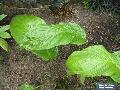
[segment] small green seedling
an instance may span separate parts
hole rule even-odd
[[[67,61],[66,64],[68,75],[72,75],[77,74],[80,79],[82,83],[84,83],[85,77],[92,77],[104,75],[105,76],[110,76],[115,82],[119,82],[120,84],[120,51],[112,53],[108,52],[102,45],[93,45],[95,46],[90,46],[87,48],[80,51],[76,51],[74,52],[69,56]]]
[[[13,18],[10,24],[10,28],[11,34],[17,43],[23,48],[32,52],[45,60],[52,60],[56,58],[58,51],[58,46],[63,45],[70,44],[74,44],[81,45],[85,43],[86,41],[86,34],[84,30],[78,24],[74,23],[66,23],[62,22],[58,24],[53,24],[49,25],[42,19],[38,17],[29,15],[18,15],[14,17]]]
[[[3,57],[4,56],[0,55],[0,62],[3,61]]]
[[[90,5],[89,6],[90,1],[88,0],[83,0],[82,2],[85,9],[89,9]]]
[[[11,38],[10,34],[7,32],[6,31],[11,28],[9,27],[11,26],[7,25],[5,26],[0,26],[0,46],[6,51],[10,50],[9,49],[7,42],[4,40],[7,38]],[[1,15],[0,16],[0,21],[6,17],[7,16],[3,14]]]

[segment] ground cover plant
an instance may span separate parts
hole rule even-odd
[[[62,23],[48,25],[44,20],[40,18],[35,16],[25,15],[18,15],[13,18],[10,24],[10,28],[11,34],[18,44],[23,48],[32,52],[45,60],[51,60],[56,58],[58,50],[58,47],[59,45],[74,44],[80,45],[85,43],[86,41],[86,34],[83,28],[81,28],[78,24],[72,23],[68,23],[60,22]]]

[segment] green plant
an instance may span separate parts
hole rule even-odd
[[[19,90],[35,90],[35,86],[34,85],[30,85],[25,83],[26,84],[22,84],[18,89]]]
[[[18,44],[23,48],[32,52],[45,60],[52,60],[56,58],[58,51],[58,47],[59,45],[74,44],[80,45],[85,43],[86,41],[86,34],[84,30],[77,24],[73,23],[66,23],[62,22],[58,24],[54,24],[48,25],[44,20],[40,18],[35,16],[25,15],[20,15],[13,17],[13,18],[10,24],[10,28],[11,34]]]
[[[82,1],[83,3],[84,8],[95,10],[100,11],[105,11],[109,12],[118,13],[119,14],[120,13],[119,0],[118,1],[108,0],[84,0]]]
[[[0,62],[3,61],[3,57],[4,56],[0,55]]]
[[[85,9],[89,9],[90,7],[90,5],[89,0],[83,0],[82,2]]]
[[[87,47],[89,48],[84,49],[81,51],[76,51],[71,54],[68,58],[67,63],[66,61],[67,72],[68,70],[68,75],[72,75],[77,74],[81,81],[83,83],[85,79],[85,77],[92,77],[104,75],[106,76],[110,76],[114,81],[119,82],[120,82],[120,51],[112,53],[110,53],[101,45],[96,45],[92,46]]]
[[[8,51],[9,47],[8,49],[8,45],[7,42],[3,39],[10,38],[11,38],[10,34],[6,32],[10,27],[11,26],[8,25],[4,26],[0,26],[0,45],[4,50]],[[1,15],[0,16],[0,21],[6,17],[7,16],[3,14]]]

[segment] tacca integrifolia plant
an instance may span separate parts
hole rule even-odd
[[[80,45],[85,43],[86,41],[86,36],[85,32],[78,24],[72,23],[66,23],[62,22],[58,24],[50,24],[52,25],[47,24],[44,20],[40,18],[35,16],[25,15],[18,15],[13,18],[10,24],[10,30],[13,37],[19,45],[23,48],[32,52],[45,60],[52,60],[56,58],[58,51],[58,47],[59,45],[74,44]],[[68,73],[68,75],[72,75],[77,74],[83,84],[85,77],[92,77],[104,75],[105,76],[110,76],[114,81],[119,82],[120,82],[120,55],[119,51],[117,52],[111,53],[106,50],[102,45],[97,45],[93,46],[89,46],[88,48],[84,49],[81,51],[76,51],[71,54],[68,58],[66,65]]]
[[[120,83],[120,51],[119,51],[112,53],[108,52],[102,45],[93,45],[95,46],[90,46],[87,48],[80,51],[76,51],[74,52],[69,56],[67,61],[66,64],[68,75],[72,75],[77,74],[77,75],[80,79],[82,84],[83,82],[84,84],[85,77],[92,77],[104,75],[105,76],[109,76],[115,81]]]
[[[58,47],[59,45],[74,44],[80,45],[85,43],[86,41],[86,34],[85,32],[78,24],[74,23],[66,23],[62,22],[58,24],[50,24],[52,25],[47,24],[44,20],[38,17],[29,15],[20,15],[13,17],[13,18],[10,24],[10,28],[11,34],[18,44],[23,48],[32,52],[45,60],[52,60],[56,58],[58,51]]]

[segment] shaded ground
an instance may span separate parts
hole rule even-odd
[[[118,50],[120,50],[120,38],[116,39],[115,37],[120,37],[120,16],[102,12],[103,13],[94,12],[85,10],[78,5],[74,5],[74,13],[72,17],[68,18],[63,18],[61,19],[58,17],[53,16],[51,12],[47,8],[35,9],[23,9],[25,8],[19,9],[15,9],[17,8],[11,9],[9,8],[5,9],[1,9],[0,13],[4,13],[8,15],[8,17],[2,22],[0,23],[3,24],[7,23],[10,21],[11,17],[17,14],[30,14],[39,16],[43,18],[49,23],[56,23],[62,21],[69,22],[74,22],[78,23],[85,28],[87,34],[88,42],[87,44],[80,46],[70,45],[64,46],[60,46],[60,49],[59,54],[56,61],[44,62],[39,59],[34,55],[29,52],[24,50],[20,50],[20,48],[15,44],[14,40],[8,40],[9,43],[11,48],[10,52],[6,53],[1,50],[0,55],[1,53],[4,57],[4,62],[0,63],[0,90],[17,90],[19,85],[23,83],[27,82],[31,84],[35,84],[36,86],[40,85],[41,87],[37,89],[40,90],[95,90],[95,82],[107,82],[108,78],[109,77],[97,77],[93,79],[91,78],[87,78],[85,85],[81,85],[76,77],[76,76],[67,77],[66,74],[65,62],[67,58],[73,51],[77,50],[81,50],[82,48],[86,48],[87,46],[97,44],[101,44],[105,46],[110,52]]]

